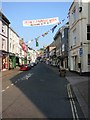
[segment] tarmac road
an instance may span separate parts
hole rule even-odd
[[[30,70],[28,71],[21,72],[13,77],[9,78],[4,78],[6,81],[6,79],[10,82],[5,83],[3,79],[2,81],[3,83],[2,94],[2,117],[5,118],[49,118],[75,118],[84,118],[83,114],[78,103],[76,98],[68,82],[64,77],[60,77],[58,73],[50,66],[43,63],[39,63],[39,64]]]

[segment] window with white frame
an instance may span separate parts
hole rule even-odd
[[[76,19],[76,6],[75,6],[72,11],[73,19],[74,22]]]
[[[6,26],[3,22],[2,24],[2,31],[5,35],[6,30]]]
[[[64,52],[64,46],[66,45],[62,44],[62,52]]]
[[[6,50],[6,40],[2,38],[2,50]]]
[[[76,45],[76,27],[73,31],[73,45]]]

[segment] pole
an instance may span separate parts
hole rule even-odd
[[[82,64],[81,59],[81,55],[80,57],[80,75],[82,75],[82,65],[81,62]]]
[[[83,53],[82,44],[81,42],[81,46],[79,50],[80,60],[80,75],[82,75],[82,57]]]

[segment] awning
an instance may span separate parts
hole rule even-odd
[[[0,56],[4,56],[9,54],[10,53],[4,50],[0,50]]]

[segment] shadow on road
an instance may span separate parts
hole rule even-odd
[[[58,75],[51,69],[46,65],[42,63],[39,64],[30,70],[28,71],[23,72],[12,78],[11,77],[11,82],[14,83],[18,79],[22,79],[22,82],[17,82],[15,85],[28,99],[28,100],[32,101],[32,102],[40,112],[44,114],[46,118],[72,118],[72,116],[70,104],[68,98],[67,100],[68,96],[67,93],[66,86],[68,83],[66,79],[62,77],[62,78]],[[25,100],[23,98],[21,102]],[[26,78],[25,76],[27,76],[27,80]],[[31,111],[26,111],[29,112]],[[30,78],[29,76],[30,74]],[[18,108],[18,105],[17,106]],[[34,119],[34,116],[33,117]]]

